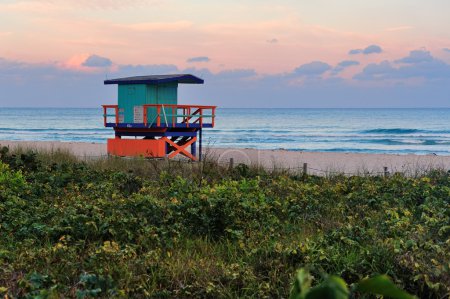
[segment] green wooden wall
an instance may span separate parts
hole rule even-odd
[[[125,123],[133,123],[135,119],[135,106],[141,106],[144,104],[177,104],[177,95],[178,83],[166,83],[164,84],[153,85],[137,84],[118,85],[118,98],[119,114],[124,115],[119,117]],[[148,108],[148,122],[157,121],[155,120],[156,114],[156,108]],[[171,122],[171,109],[167,108],[165,110],[168,122]],[[165,123],[163,115],[160,122]],[[139,119],[139,115],[137,115],[137,119]]]

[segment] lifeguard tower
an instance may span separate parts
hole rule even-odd
[[[178,84],[203,84],[204,80],[189,74],[179,74],[175,75],[156,75],[121,78],[103,81],[105,85],[118,84],[118,105],[103,105],[104,127],[113,127],[116,138],[107,140],[107,150],[109,155],[122,156],[139,156],[157,158],[167,157],[172,158],[180,154],[192,160],[201,160],[202,146],[202,128],[214,128],[215,112],[216,106],[192,105],[178,105]],[[197,156],[197,141],[199,146]]]

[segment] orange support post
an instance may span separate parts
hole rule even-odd
[[[161,106],[157,106],[157,126],[160,127],[161,125],[161,117],[160,119]]]
[[[147,126],[147,108],[144,104],[143,106],[143,116],[144,126]]]
[[[175,127],[175,111],[176,111],[174,106],[172,106],[172,127]]]

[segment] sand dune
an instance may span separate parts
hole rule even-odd
[[[374,173],[383,173],[386,166],[390,173],[397,172],[401,172],[411,174],[432,169],[439,169],[450,170],[450,156],[422,155],[401,155],[379,154],[345,153],[315,152],[298,152],[283,150],[264,150],[229,148],[209,148],[204,151],[204,155],[215,159],[220,163],[226,165],[230,163],[231,157],[235,166],[241,163],[256,165],[260,165],[268,169],[278,168],[281,169],[302,170],[304,163],[307,163],[309,173],[320,174],[327,174],[337,172],[343,172],[349,174]],[[91,158],[107,156],[106,148],[106,144],[94,143],[72,142],[44,141],[0,141],[0,145],[12,148],[20,147],[24,148],[45,150],[49,151],[56,150],[66,150],[81,158]]]

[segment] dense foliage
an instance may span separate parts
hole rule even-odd
[[[189,297],[228,298],[234,297],[275,298],[288,298],[297,269],[305,266],[314,277],[315,282],[326,281],[326,272],[338,275],[350,284],[377,274],[387,274],[403,289],[422,298],[438,298],[450,293],[450,178],[447,172],[433,172],[421,177],[409,178],[396,173],[389,177],[351,176],[318,177],[279,173],[270,173],[240,165],[233,170],[223,169],[216,165],[180,163],[162,167],[157,162],[139,161],[135,164],[117,159],[82,162],[60,154],[9,153],[3,149],[0,155],[0,296],[34,298],[58,298],[62,296],[84,298],[93,297]]]
[[[312,286],[313,277],[305,269],[301,268],[296,275],[290,294],[289,299],[345,299],[357,297],[359,295],[364,295],[385,296],[394,299],[415,299],[416,297],[402,290],[392,282],[390,278],[386,275],[379,275],[372,277],[363,279],[360,281],[352,284],[351,288],[349,288],[346,282],[341,277],[334,275],[326,275],[320,283],[314,286]]]

